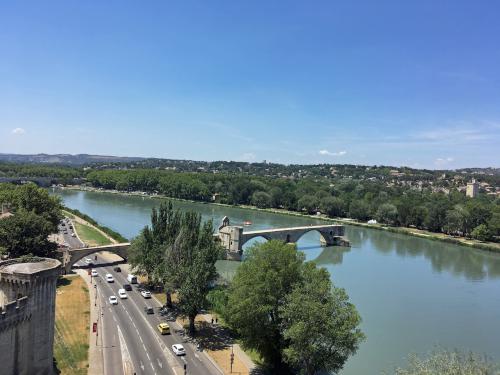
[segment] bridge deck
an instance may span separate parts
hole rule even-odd
[[[343,227],[343,225],[335,224],[329,224],[327,225],[318,225],[302,226],[298,227],[278,228],[269,229],[250,231],[244,231],[243,234],[246,235],[260,234],[267,233],[271,233],[287,231],[289,232],[294,231],[301,231],[308,230],[323,229],[341,227]]]

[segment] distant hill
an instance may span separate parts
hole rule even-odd
[[[91,166],[99,169],[132,168],[142,168],[171,169],[186,172],[213,172],[244,173],[252,175],[271,176],[294,176],[298,177],[315,176],[348,176],[354,178],[367,178],[402,173],[407,175],[436,177],[444,172],[459,173],[468,177],[473,176],[500,176],[500,168],[464,168],[451,171],[447,170],[439,170],[417,169],[405,167],[352,165],[346,164],[309,164],[305,165],[295,164],[286,165],[273,163],[254,163],[230,161],[201,161],[158,158],[132,157],[123,157],[106,155],[74,154],[34,154],[30,155],[14,154],[0,154],[0,162],[22,164],[45,164],[71,166],[76,167]]]
[[[30,155],[14,154],[4,154],[0,153],[0,161],[6,162],[17,163],[44,164],[80,165],[85,165],[97,163],[127,163],[140,161],[146,159],[139,157],[122,157],[102,155],[76,154],[78,155],[64,154],[56,154],[52,155],[48,154],[34,154]]]

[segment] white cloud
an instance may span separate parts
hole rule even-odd
[[[319,153],[320,155],[329,156],[342,156],[347,154],[347,152],[346,151],[332,152],[331,152],[327,150],[320,150]]]
[[[256,155],[254,153],[250,153],[250,152],[248,153],[244,153],[241,157],[240,159],[243,161],[250,162],[252,162],[256,160]]]
[[[434,163],[437,167],[441,167],[445,166],[454,161],[454,158],[450,157],[445,157],[447,158],[439,158],[435,159]]]
[[[25,129],[21,128],[20,129],[19,127],[14,129],[10,132],[13,134],[17,135],[21,135],[26,133]]]

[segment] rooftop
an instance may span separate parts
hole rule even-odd
[[[61,263],[57,259],[41,258],[37,261],[32,261],[24,262],[19,259],[8,260],[0,263],[0,273],[5,274],[34,274],[59,267]]]

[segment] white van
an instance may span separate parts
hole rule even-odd
[[[137,278],[135,275],[131,274],[130,274],[127,276],[127,280],[132,284],[137,284],[138,280],[137,282]]]

